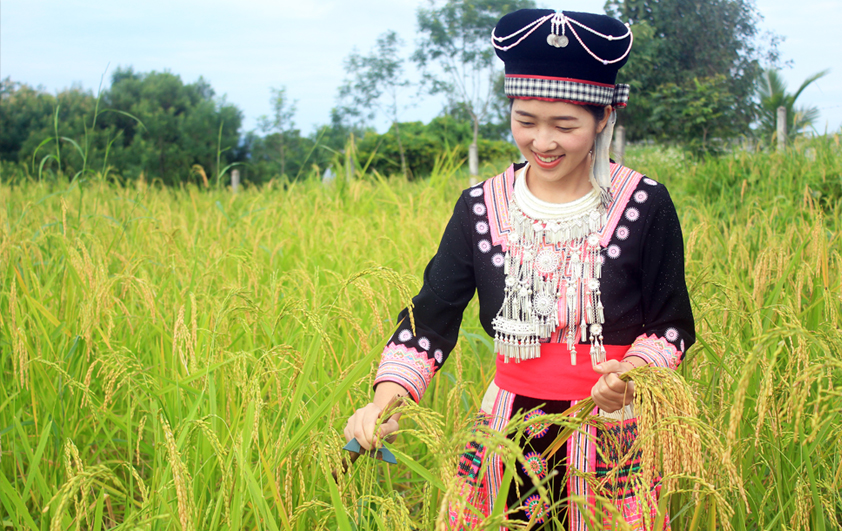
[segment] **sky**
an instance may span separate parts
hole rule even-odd
[[[132,66],[136,72],[171,71],[188,84],[203,76],[220,96],[244,111],[244,131],[255,129],[259,115],[270,114],[270,88],[286,87],[287,95],[297,101],[296,126],[308,135],[317,125],[328,123],[330,109],[335,106],[337,90],[344,78],[343,61],[354,48],[367,54],[381,33],[393,29],[405,40],[407,56],[415,46],[415,13],[427,0],[143,0],[0,0],[0,79],[10,78],[54,93],[74,85],[96,92],[104,73],[106,89],[112,72],[118,67]],[[760,27],[786,38],[780,46],[782,59],[792,64],[781,73],[793,92],[807,76],[830,67],[831,73],[804,90],[798,103],[820,107],[819,132],[842,129],[842,61],[838,57],[837,26],[842,17],[842,0],[802,0],[796,4],[783,0],[756,0],[757,9],[764,19]],[[441,110],[441,99],[413,98],[415,105],[403,112],[400,119],[428,121]],[[554,2],[538,0],[539,5],[565,10],[602,12],[605,0],[573,0]],[[383,119],[377,129],[386,128]]]

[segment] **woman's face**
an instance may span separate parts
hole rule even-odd
[[[511,114],[511,127],[514,139],[519,149],[529,163],[528,183],[532,189],[534,184],[536,188],[566,190],[575,195],[577,190],[585,190],[589,175],[591,160],[589,153],[593,147],[596,136],[605,127],[607,117],[597,123],[592,114],[582,106],[563,102],[514,99]],[[539,190],[532,190],[537,195]]]

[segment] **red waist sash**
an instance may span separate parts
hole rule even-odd
[[[505,362],[502,355],[497,355],[495,382],[499,388],[519,395],[546,400],[579,400],[590,396],[591,389],[602,375],[593,370],[590,354],[590,345],[577,345],[577,365],[570,365],[570,352],[565,343],[546,343],[541,345],[540,358],[516,362],[512,360]],[[607,359],[621,360],[631,345],[605,345]]]

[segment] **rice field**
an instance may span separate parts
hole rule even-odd
[[[398,440],[390,445],[400,463],[392,465],[362,457],[343,473],[342,428],[353,410],[367,403],[379,355],[399,311],[414,293],[467,176],[458,162],[444,154],[429,179],[412,182],[355,169],[355,179],[322,185],[317,172],[302,182],[231,191],[193,187],[165,188],[141,179],[122,185],[95,175],[82,182],[28,177],[0,168],[0,524],[6,529],[285,530],[443,530],[457,459],[467,441],[480,436],[469,430],[485,387],[494,374],[490,340],[480,329],[475,302],[468,309],[457,351],[435,379],[420,406],[406,405]],[[673,529],[842,529],[842,240],[842,149],[838,136],[811,141],[782,154],[740,152],[704,163],[685,159],[678,151],[655,147],[631,148],[625,162],[668,186],[682,218],[690,289],[699,337],[678,372],[683,379],[659,388],[654,375],[641,374],[640,395],[652,396],[650,437],[661,437],[659,462],[669,495],[661,498]],[[499,450],[509,464],[523,458],[509,445]],[[498,528],[503,515],[498,512],[483,528]],[[483,168],[488,177],[505,168],[503,163]]]

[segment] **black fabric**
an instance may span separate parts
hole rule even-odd
[[[617,72],[628,60],[628,55],[618,62],[606,65],[591,56],[582,46],[569,28],[564,29],[569,44],[561,49],[547,43],[547,37],[552,33],[551,20],[547,20],[521,42],[507,50],[496,49],[497,56],[505,62],[505,75],[519,75],[561,77],[615,85]],[[588,48],[598,57],[611,61],[623,56],[629,47],[631,36],[615,40],[608,40],[574,24],[575,32]],[[499,38],[511,35],[539,19],[556,12],[548,9],[523,9],[508,14],[501,18],[494,30],[494,36]],[[628,28],[618,20],[605,15],[563,11],[564,15],[602,34],[619,37],[628,33]],[[521,37],[522,33],[506,42],[496,42],[501,46],[511,45]]]
[[[684,276],[683,238],[676,211],[665,186],[649,179],[642,179],[623,209],[624,213],[606,249],[601,252],[605,259],[602,271],[601,286],[605,317],[603,328],[604,343],[608,345],[630,345],[641,335],[663,337],[684,354],[695,340],[694,322]],[[502,247],[488,244],[491,234],[479,234],[477,223],[488,223],[484,194],[478,195],[474,190],[482,190],[481,184],[463,192],[456,204],[437,251],[424,272],[424,283],[418,295],[413,298],[416,333],[406,341],[399,340],[400,332],[411,329],[406,308],[400,314],[398,327],[391,339],[396,344],[404,344],[435,359],[436,371],[441,367],[456,344],[464,310],[476,291],[479,298],[481,324],[489,336],[494,337],[492,322],[502,305],[505,279],[503,268],[495,265],[495,256],[502,258]],[[610,257],[615,247],[620,255]],[[419,344],[419,338],[428,338],[429,345],[424,341]],[[495,358],[489,351],[489,363]],[[626,216],[635,217],[631,222]],[[632,208],[637,216],[630,214]]]

